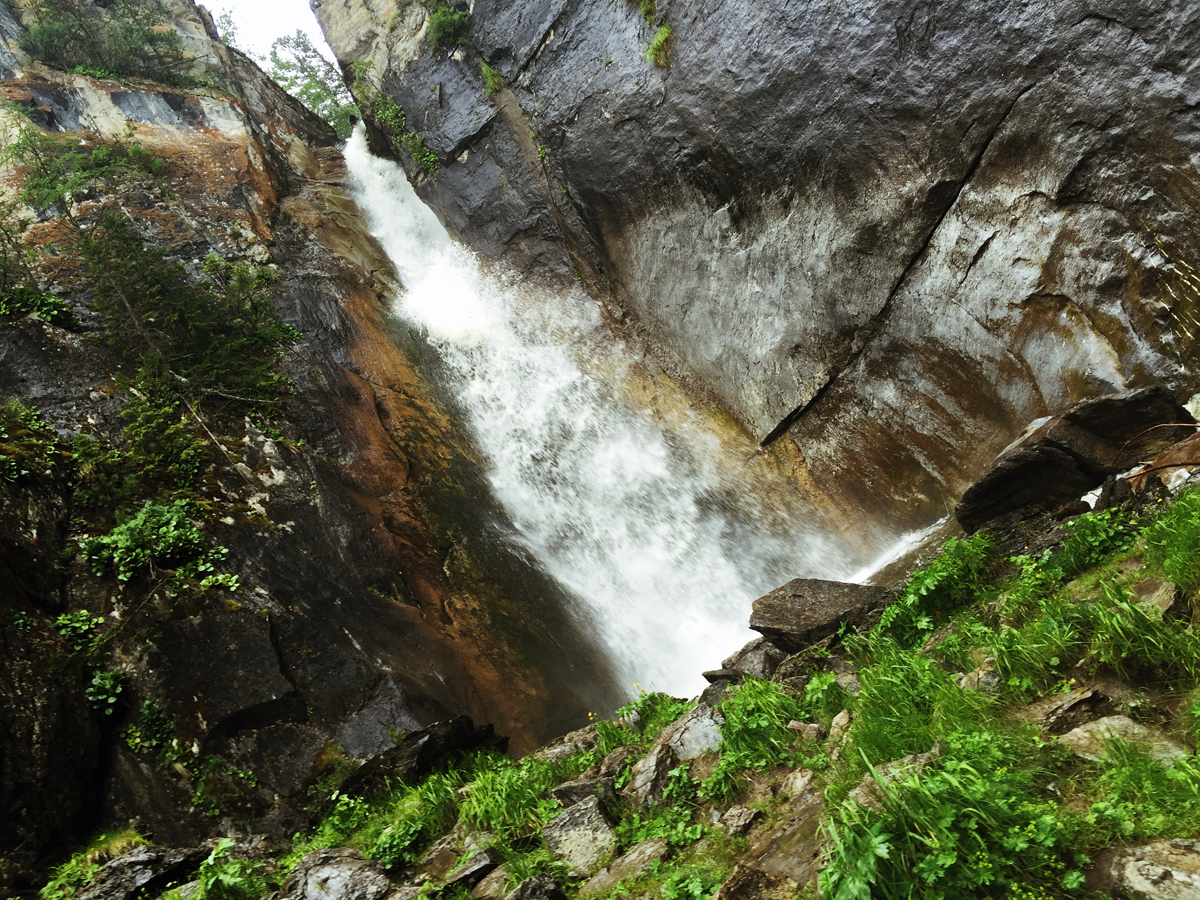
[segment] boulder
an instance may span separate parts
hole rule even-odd
[[[353,796],[367,795],[383,789],[390,783],[415,781],[437,769],[443,768],[458,755],[482,747],[494,747],[501,750],[506,744],[506,739],[496,736],[492,725],[475,726],[469,716],[459,716],[452,719],[436,723],[407,735],[394,747],[371,758],[347,777],[339,789],[342,793]]]
[[[564,807],[570,807],[590,797],[598,797],[602,803],[608,803],[616,799],[614,777],[602,777],[600,778],[582,778],[563,783],[551,789],[551,795]]]
[[[770,679],[779,665],[788,657],[788,653],[781,649],[764,636],[753,640],[731,656],[722,661],[722,669],[717,671],[728,671],[764,680]]]
[[[629,782],[621,793],[639,807],[660,804],[669,781],[669,772],[677,766],[679,761],[672,747],[659,743],[647,756],[634,765]]]
[[[721,728],[725,720],[720,710],[704,705],[698,705],[662,732],[656,740],[656,744],[669,746],[679,760],[684,761],[693,759],[706,753],[717,751],[721,742]]]
[[[358,851],[347,847],[314,851],[305,855],[286,881],[277,900],[382,900],[391,892],[390,883],[381,865],[373,860],[364,859]]]
[[[744,673],[728,668],[721,668],[719,669],[706,671],[701,674],[710,684],[714,684],[720,681],[733,682],[742,680]]]
[[[764,834],[749,848],[746,857],[752,866],[770,875],[789,878],[798,884],[807,884],[816,874],[822,847],[820,821],[825,806],[821,793],[810,788],[798,796],[793,796],[785,808],[783,818],[772,828]]]
[[[795,652],[823,638],[837,633],[845,625],[861,628],[894,597],[894,592],[886,588],[814,579],[795,579],[754,601],[749,628],[761,633],[779,647]]]
[[[720,818],[720,824],[724,826],[728,834],[732,836],[739,836],[745,834],[756,821],[762,817],[761,811],[744,806],[731,806]]]
[[[796,881],[786,875],[776,875],[745,865],[736,865],[734,870],[715,895],[714,900],[793,900],[799,887]]]
[[[502,865],[493,870],[476,885],[471,894],[472,900],[502,900],[508,892],[506,888],[508,880],[508,872]]]
[[[1047,733],[1061,735],[1098,718],[1118,714],[1118,704],[1106,694],[1097,689],[1080,687],[1063,694],[1050,696],[1027,706],[1021,714],[1022,718],[1036,725]]]
[[[473,853],[452,871],[445,879],[446,888],[456,888],[476,885],[500,865],[502,860],[498,852],[490,847],[477,850]]]
[[[1088,891],[1119,897],[1132,897],[1141,900],[1192,900],[1200,896],[1200,842],[1185,840],[1173,840],[1109,849],[1097,855],[1086,873]]]
[[[1125,740],[1142,745],[1150,755],[1168,767],[1172,767],[1176,760],[1192,755],[1191,749],[1150,727],[1137,723],[1123,714],[1102,718],[1078,727],[1060,736],[1059,741],[1068,747],[1078,756],[1094,761],[1100,761],[1106,755],[1108,742],[1114,739]]]
[[[595,724],[592,724],[558,738],[531,754],[536,758],[549,762],[555,762],[594,748],[598,741]]]
[[[780,787],[781,794],[788,797],[798,797],[803,795],[813,783],[816,774],[811,770],[804,767],[790,772],[783,780]]]
[[[966,690],[977,691],[981,693],[996,694],[1002,690],[1002,683],[1001,676],[995,665],[994,659],[987,659],[983,665],[962,676],[959,682],[960,687]]]
[[[739,675],[739,679],[721,679],[711,682],[701,693],[697,699],[698,704],[713,707],[720,705],[730,694],[734,686],[741,680]]]
[[[1194,433],[1192,416],[1161,387],[1146,387],[1081,401],[1062,414],[1037,422],[999,455],[989,470],[965,491],[954,516],[969,535],[986,525],[997,527],[1050,512],[1102,485],[1107,477],[1123,471]],[[1163,429],[1156,425],[1189,423]]]
[[[663,858],[669,850],[669,845],[665,840],[658,839],[644,841],[636,845],[607,867],[596,874],[580,888],[579,897],[585,897],[609,892],[622,880],[633,877],[641,873],[652,863]]]
[[[150,847],[139,847],[106,863],[91,883],[79,892],[79,900],[134,900],[139,897],[156,895],[172,885],[183,881],[190,877],[211,852],[210,846],[185,849],[162,849]]]
[[[600,765],[598,774],[602,777],[618,777],[630,763],[643,755],[642,748],[632,745],[617,748],[608,754]]]
[[[551,853],[575,870],[588,875],[595,873],[613,854],[617,847],[616,834],[597,797],[592,796],[572,806],[543,828],[542,836]]]
[[[538,875],[524,880],[510,893],[506,896],[504,900],[567,900],[566,895],[558,881],[549,875]]]
[[[829,734],[829,743],[831,747],[835,746],[841,742],[848,732],[852,716],[851,712],[847,709],[843,709],[834,718],[831,723]]]

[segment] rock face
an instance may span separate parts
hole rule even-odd
[[[1122,472],[1193,434],[1191,415],[1161,388],[1143,388],[1083,401],[1045,422],[1035,422],[1022,438],[1004,450],[990,469],[965,492],[954,514],[968,535],[986,524],[1002,526],[1016,520],[1050,512],[1100,486],[1108,476]]]
[[[777,645],[791,652],[795,652],[821,639],[837,633],[843,624],[858,628],[868,623],[872,613],[877,613],[895,594],[886,588],[812,579],[795,579],[754,601],[749,628],[761,633]]]
[[[350,1],[314,5],[342,65],[370,58],[369,86],[393,96],[439,160],[433,176],[402,155],[418,191],[452,231],[486,254],[567,283],[574,269],[627,335],[646,337],[678,379],[714,396],[756,438],[795,443],[777,451],[815,490],[879,523],[936,519],[1026,423],[1081,399],[1155,381],[1191,389],[1192,333],[1183,325],[1199,298],[1177,288],[1175,260],[1192,264],[1199,138],[1190,108],[1200,84],[1200,39],[1192,4],[1136,2],[1098,8],[1081,2],[1010,4],[1000,0],[904,1],[852,10],[811,2],[693,4],[664,0],[649,23],[633,3],[476,0],[466,36],[474,47],[432,53],[425,38],[426,10]],[[660,66],[645,59],[650,38],[666,23],[674,35]],[[479,71],[486,61],[507,84],[489,97]],[[389,132],[375,123],[377,146],[388,147]]]
[[[591,796],[572,806],[547,825],[542,832],[546,845],[553,854],[575,870],[588,875],[595,873],[615,852],[617,845],[616,835],[597,797]]]
[[[379,863],[364,859],[358,851],[346,848],[312,851],[305,856],[288,878],[280,894],[280,900],[383,900],[390,891],[390,883]]]

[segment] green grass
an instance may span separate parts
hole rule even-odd
[[[106,862],[147,843],[139,834],[130,830],[105,831],[98,835],[77,851],[65,862],[53,869],[47,884],[40,891],[41,900],[74,900],[82,889],[91,883]]]
[[[669,52],[673,37],[673,31],[669,24],[663,24],[656,32],[645,54],[647,60],[660,67],[669,67]]]
[[[1147,556],[1149,560],[1160,564],[1172,581],[1185,591],[1190,593],[1200,586],[1200,489],[1190,489],[1182,494],[1146,531]]]
[[[505,81],[498,71],[489,66],[486,62],[481,62],[481,76],[484,81],[487,96],[492,96],[498,91],[505,86]]]
[[[721,705],[726,720],[721,730],[720,759],[711,776],[704,782],[703,792],[706,797],[728,802],[741,786],[744,770],[760,769],[793,759],[796,753],[790,746],[795,736],[787,727],[788,721],[805,719],[805,708],[777,684],[747,677]]]

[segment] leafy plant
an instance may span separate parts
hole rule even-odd
[[[52,871],[50,879],[40,892],[41,900],[75,900],[82,889],[91,883],[106,862],[147,843],[139,834],[129,830],[105,832],[98,835]]]
[[[489,758],[491,764],[477,772],[460,807],[459,820],[469,827],[494,833],[504,839],[526,836],[537,831],[558,812],[558,803],[548,796],[550,788],[577,775],[592,762],[590,754],[585,753],[556,762],[547,761],[532,755],[517,763],[498,756]]]
[[[55,619],[56,629],[73,651],[77,653],[92,649],[100,638],[96,630],[104,621],[103,617],[94,615],[86,610],[82,610],[71,613],[62,614]]]
[[[673,37],[673,30],[669,24],[663,24],[656,32],[645,54],[647,60],[660,67],[669,67],[669,52]]]
[[[641,732],[643,744],[651,742],[663,728],[674,722],[693,707],[689,702],[671,697],[665,693],[647,691],[636,683],[633,688],[637,693],[633,701],[615,711],[618,719],[635,720]]]
[[[481,75],[485,83],[485,88],[487,96],[492,96],[505,85],[505,81],[498,71],[489,66],[486,62],[481,62]]]
[[[147,700],[141,707],[137,723],[126,726],[122,734],[128,746],[136,753],[143,750],[162,751],[170,746],[175,734],[175,726],[162,709]]]
[[[37,0],[33,7],[36,24],[21,36],[21,47],[35,58],[59,69],[94,68],[109,74],[146,78],[170,84],[185,84],[191,81],[180,73],[186,62],[181,37],[170,25],[170,15],[160,0],[116,0],[96,6],[77,0]]]
[[[789,721],[805,717],[803,707],[777,684],[747,677],[722,704],[725,722],[721,730],[720,761],[703,786],[704,795],[726,801],[735,793],[743,771],[748,768],[761,768],[785,762],[795,754],[788,749],[795,736],[786,728]]]
[[[465,11],[456,11],[444,0],[428,0],[430,9],[427,20],[427,29],[426,34],[433,52],[445,47],[463,42],[463,36],[470,23],[470,13]]]
[[[0,405],[0,478],[14,482],[36,470],[46,470],[61,462],[70,461],[70,454],[60,450],[54,433],[42,417],[39,411],[14,397]]]
[[[1182,493],[1166,512],[1162,514],[1145,531],[1148,559],[1162,565],[1165,572],[1179,587],[1188,592],[1194,591],[1200,584],[1200,490],[1191,489]]]
[[[19,286],[0,297],[0,316],[13,317],[32,315],[56,325],[69,328],[74,322],[70,307],[65,301],[51,293],[40,291],[33,287]]]
[[[1128,549],[1136,541],[1137,531],[1124,510],[1114,508],[1093,513],[1089,512],[1080,515],[1065,525],[1070,535],[1050,561],[1049,567],[1061,573],[1063,579],[1072,578],[1115,553]]]
[[[85,695],[93,707],[102,710],[105,715],[111,715],[120,696],[127,676],[123,671],[95,671],[91,682],[85,689]]]
[[[294,34],[277,38],[272,45],[267,73],[277,83],[330,125],[340,138],[347,138],[352,130],[354,120],[359,117],[359,111],[336,66],[315,47],[304,31],[297,29]]]
[[[197,891],[193,896],[198,900],[257,900],[267,892],[267,883],[263,873],[263,863],[231,858],[230,852],[235,843],[232,838],[221,838],[196,872]]]
[[[83,545],[83,551],[95,574],[102,575],[112,567],[119,581],[127,581],[143,568],[152,566],[156,562],[183,562],[198,555],[204,544],[203,534],[190,522],[188,502],[179,500],[168,502],[149,499],[135,515],[121,522],[107,535],[87,539]]]
[[[658,839],[666,840],[671,846],[679,847],[694,843],[700,838],[704,830],[702,826],[693,822],[699,785],[688,773],[686,764],[670,770],[661,805],[648,810],[645,814],[635,813],[622,819],[615,829],[621,845],[630,846],[645,840]]]

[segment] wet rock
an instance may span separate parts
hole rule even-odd
[[[477,748],[503,745],[503,739],[496,736],[491,725],[475,726],[469,716],[459,716],[450,720],[437,723],[407,735],[394,747],[370,759],[348,776],[340,787],[341,792],[353,796],[363,796],[385,788],[391,782],[411,782],[447,765],[457,756]]]
[[[753,640],[736,653],[722,661],[722,670],[731,671],[763,680],[769,680],[779,665],[789,654],[764,637]]]
[[[508,872],[502,865],[493,870],[476,885],[471,894],[472,900],[502,900],[508,892],[507,890]]]
[[[161,849],[150,847],[141,847],[105,863],[93,882],[79,892],[79,900],[131,900],[143,896],[153,896],[174,884],[187,880],[208,856],[212,848],[202,847],[186,849]]]
[[[1077,755],[1093,761],[1099,761],[1106,755],[1108,741],[1115,738],[1143,745],[1150,756],[1168,767],[1173,766],[1175,761],[1192,754],[1190,748],[1171,739],[1157,730],[1138,723],[1123,715],[1105,717],[1078,727],[1060,736],[1059,741],[1068,747]]]
[[[581,887],[579,893],[580,897],[605,893],[613,889],[619,881],[639,875],[652,863],[663,858],[669,850],[669,844],[664,840],[647,840],[636,845],[606,868],[597,873]]]
[[[739,864],[715,894],[714,900],[792,900],[796,895],[799,886],[797,882],[788,876],[771,874],[756,868]]]
[[[453,832],[435,841],[418,862],[417,869],[420,874],[431,879],[442,880],[454,869],[462,853],[462,845],[461,836]]]
[[[1162,388],[1152,387],[1120,392],[1079,402],[1066,412],[1045,421],[1000,453],[992,467],[964,493],[954,515],[969,535],[985,525],[999,526],[1050,512],[1101,485],[1107,477],[1130,468],[1141,459],[1192,435],[1193,429],[1185,427],[1155,428],[1162,424],[1192,423],[1191,415]]]
[[[761,811],[744,806],[731,806],[720,818],[720,824],[724,826],[728,834],[732,836],[739,836],[745,834],[756,821],[762,817]]]
[[[818,640],[838,632],[844,626],[863,627],[895,594],[886,588],[812,579],[796,579],[754,601],[749,628],[761,633],[780,647],[795,652]]]
[[[448,875],[445,880],[447,888],[456,888],[466,885],[478,885],[485,877],[499,866],[502,860],[498,852],[491,848],[483,848],[474,852]]]
[[[610,777],[614,778],[620,775],[628,765],[643,755],[643,750],[637,746],[630,745],[617,748],[610,752],[601,763],[598,773],[600,777]]]
[[[740,681],[743,677],[744,673],[728,668],[720,668],[722,669],[711,670],[703,672],[702,676],[711,684],[721,681],[732,682]]]
[[[820,739],[824,733],[823,727],[818,723],[802,723],[793,719],[787,724],[788,729],[795,733],[800,740],[807,741],[815,741]]]
[[[649,754],[634,765],[629,782],[621,793],[639,807],[660,804],[669,781],[669,772],[678,765],[678,760],[673,749],[665,744],[658,744]]]
[[[550,822],[542,831],[542,835],[550,852],[576,870],[588,875],[595,873],[615,852],[617,845],[616,835],[598,798],[592,796],[574,805]]]
[[[390,883],[381,865],[374,861],[364,859],[358,851],[346,847],[314,851],[304,856],[285,882],[278,900],[382,900],[391,892]]]
[[[593,749],[598,741],[595,725],[589,725],[584,728],[569,733],[551,742],[533,753],[536,758],[551,762],[562,760],[581,752]]]
[[[782,819],[751,846],[745,855],[751,865],[771,875],[789,878],[798,884],[807,884],[816,874],[822,849],[820,829],[820,820],[825,806],[820,792],[809,789],[789,802]]]
[[[740,680],[740,677],[737,681],[721,679],[711,683],[703,690],[697,699],[698,704],[713,707],[719,706],[729,695]]]
[[[595,797],[605,804],[612,802],[616,798],[616,794],[613,777],[600,777],[596,778],[583,778],[563,783],[551,789],[550,794],[564,807],[570,807],[590,797]]]
[[[524,880],[510,893],[503,900],[567,900],[566,896],[557,880],[547,875],[539,875]]]
[[[698,705],[662,732],[656,740],[656,745],[665,745],[673,749],[676,759],[683,761],[690,760],[719,748],[721,740],[721,727],[726,719],[719,709],[704,705]]]
[[[1137,900],[1193,900],[1200,895],[1200,843],[1186,840],[1174,840],[1149,843],[1135,846],[1112,848],[1097,855],[1086,872],[1087,890],[1115,897],[1139,898]]]

